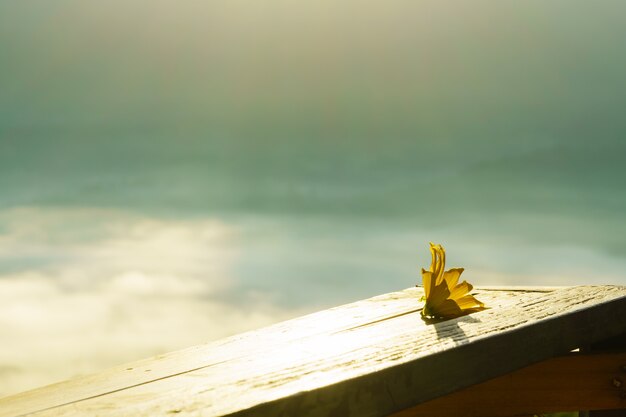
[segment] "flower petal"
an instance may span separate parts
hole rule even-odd
[[[432,242],[430,243],[431,259],[432,257],[430,271],[434,274],[436,285],[440,284],[443,280],[444,271],[445,267],[445,249],[439,244],[433,244]]]
[[[430,311],[438,311],[440,305],[444,303],[450,297],[450,293],[445,282],[438,285],[434,285],[431,289],[430,295],[426,300],[426,305],[428,305]]]
[[[422,268],[422,283],[424,290],[425,296],[427,299],[430,297],[431,289],[434,285],[434,281],[433,276],[431,271],[426,271],[426,270]]]
[[[460,298],[469,293],[473,288],[473,286],[466,281],[463,281],[463,282],[457,285],[450,292],[450,298],[455,299],[455,300]]]
[[[466,311],[471,310],[478,311],[475,309],[481,310],[484,308],[484,304],[478,300],[473,296],[468,294],[455,301],[461,310]]]
[[[464,268],[452,268],[444,273],[444,279],[447,283],[448,287],[452,294],[453,289],[457,286],[458,280],[460,276],[464,270]]]
[[[452,300],[448,299],[438,305],[436,309],[431,308],[431,311],[434,317],[439,318],[452,318],[460,316],[464,314],[462,310],[457,303]]]

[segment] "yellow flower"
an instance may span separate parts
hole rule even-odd
[[[453,268],[444,272],[445,266],[445,251],[442,245],[430,243],[430,249],[432,257],[432,262],[429,271],[422,269],[422,277],[425,296],[425,304],[421,313],[422,317],[426,318],[445,319],[457,317],[467,314],[485,309],[484,304],[468,293],[474,288],[466,280],[459,284],[458,281],[461,274],[464,270],[463,268]]]

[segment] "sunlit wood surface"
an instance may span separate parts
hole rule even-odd
[[[30,415],[39,417],[96,415],[101,416],[383,416],[402,411],[421,403],[587,345],[626,332],[626,286],[582,286],[557,288],[477,289],[477,295],[490,309],[472,315],[432,324],[421,321],[419,313],[421,289],[413,288],[338,307],[218,341],[111,369],[91,376],[83,377],[0,399],[0,417]]]

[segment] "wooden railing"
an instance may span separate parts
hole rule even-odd
[[[5,398],[0,400],[0,417],[33,416],[303,416],[471,416],[492,417],[575,410],[626,409],[626,348],[621,338],[626,332],[626,286],[581,286],[554,288],[478,288],[476,292],[489,309],[452,320],[426,324],[419,316],[421,288],[413,288],[330,309],[254,331],[157,357]]]

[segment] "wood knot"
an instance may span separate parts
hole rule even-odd
[[[623,383],[622,379],[617,377],[614,377],[612,381],[612,385],[616,388],[621,388],[623,384]]]

